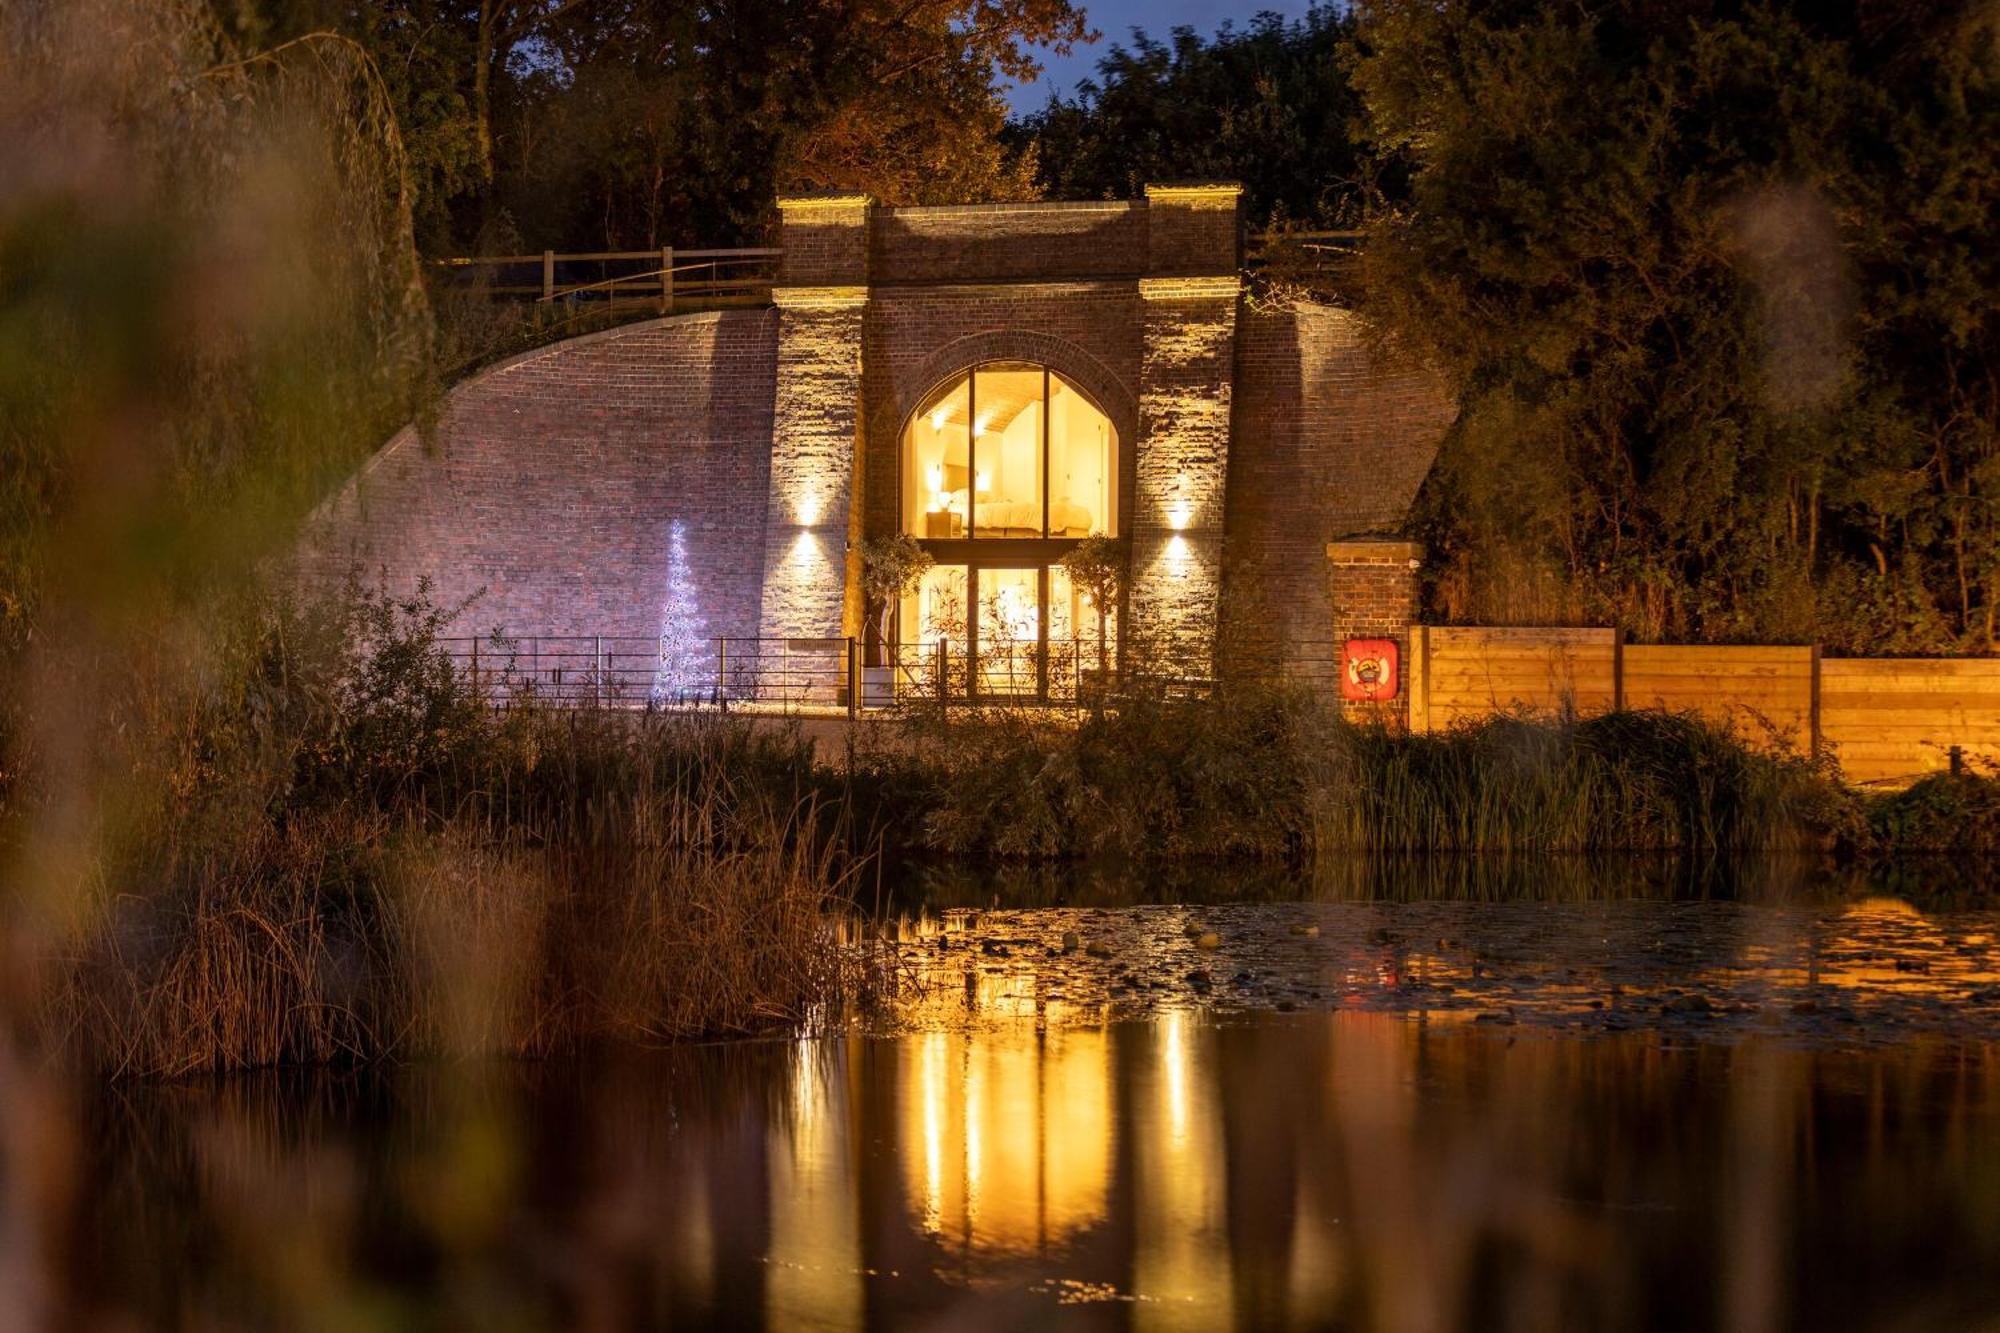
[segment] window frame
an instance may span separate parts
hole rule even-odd
[[[975,543],[987,551],[1002,543],[1025,552],[1040,547],[1035,557],[1052,562],[1084,538],[1051,536],[1051,407],[1053,378],[1061,373],[1048,364],[1013,358],[989,358],[974,362],[931,385],[904,420],[897,434],[898,530],[918,539],[940,563],[965,563],[964,549]],[[979,438],[976,428],[979,372],[1001,367],[1038,371],[1041,375],[1038,484],[1040,519],[1038,534],[1027,537],[981,536],[977,519]],[[926,406],[955,390],[960,377],[965,380],[967,447],[967,496],[964,537],[928,538],[910,521],[911,487],[910,435]],[[1111,536],[1118,535],[1123,441],[1116,424],[1097,397],[1075,381],[1063,375],[1066,386],[1082,397],[1106,424],[1109,446],[1104,463],[1106,483],[1096,530]]]

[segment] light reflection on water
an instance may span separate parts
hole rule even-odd
[[[299,1306],[392,1314],[380,1326],[505,1314],[510,1327],[1012,1327],[1433,1329],[1991,1327],[2000,1305],[2000,1047],[1926,1039],[1867,1049],[1685,1041],[1643,1031],[1582,1039],[1362,1012],[1220,1016],[1189,1008],[1102,1027],[1023,1021],[903,1035],[763,1042],[593,1063],[408,1069],[387,1080],[246,1081],[134,1093],[106,1118],[79,1256],[80,1290],[107,1311],[261,1310],[283,1325]]]

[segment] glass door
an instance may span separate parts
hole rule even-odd
[[[981,696],[1013,698],[1042,696],[1046,691],[1045,660],[1044,571],[1040,568],[975,567],[972,571],[973,593],[977,610],[973,645],[976,691]]]
[[[926,570],[914,594],[904,599],[899,616],[899,640],[895,649],[895,690],[900,698],[963,698],[966,692],[971,640],[971,588],[969,567],[963,564],[936,564]]]

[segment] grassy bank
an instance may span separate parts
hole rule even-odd
[[[809,747],[710,718],[645,719],[523,706],[491,711],[453,673],[434,640],[446,617],[430,606],[363,597],[339,607],[261,613],[200,690],[155,700],[124,739],[122,797],[62,846],[31,839],[22,851],[48,893],[41,1026],[50,1043],[91,1068],[145,1074],[479,1052],[541,1054],[608,1040],[652,1041],[741,1032],[799,1019],[854,979],[826,908],[843,902],[858,861],[836,811],[820,802]],[[47,829],[54,793],[24,794],[13,813]]]
[[[164,693],[125,718],[105,768],[122,792],[62,846],[39,834],[20,843],[27,866],[62,891],[43,896],[41,1028],[50,1043],[89,1068],[142,1075],[468,1053],[545,1054],[605,1041],[659,1042],[791,1024],[871,983],[839,936],[842,913],[883,855],[916,852],[977,865],[1091,859],[1185,866],[1252,861],[1335,876],[1350,855],[1464,853],[1519,867],[1546,853],[1805,854],[1859,861],[1888,852],[2000,848],[2000,784],[1978,777],[1943,777],[1891,796],[1863,797],[1821,762],[1756,750],[1695,719],[1646,712],[1538,721],[1507,718],[1418,738],[1353,723],[1305,693],[1253,691],[1210,703],[1139,699],[1098,717],[915,712],[869,732],[846,768],[825,765],[796,733],[729,717],[487,706],[453,670],[437,642],[451,617],[431,604],[359,594],[333,606],[259,608],[196,688]],[[14,828],[58,827],[56,796],[27,781],[11,800]]]

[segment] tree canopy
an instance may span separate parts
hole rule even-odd
[[[1018,198],[1033,194],[1032,159],[1001,144],[1005,113],[997,81],[1033,78],[1037,47],[1063,51],[1091,34],[1071,0],[856,0],[838,5],[757,0],[247,0],[220,7],[253,46],[322,27],[349,34],[373,53],[395,97],[419,191],[419,240],[431,252],[469,249],[479,243],[574,249],[732,243],[757,233],[778,190],[858,189],[889,203]]]
[[[1135,198],[1147,182],[1183,179],[1236,179],[1245,185],[1245,214],[1260,225],[1274,218],[1328,224],[1354,222],[1377,162],[1358,142],[1352,126],[1362,110],[1344,60],[1353,40],[1354,19],[1343,9],[1317,4],[1296,21],[1261,12],[1243,30],[1226,23],[1210,38],[1178,26],[1162,41],[1135,30],[1128,45],[1112,45],[1098,64],[1098,77],[1015,122],[1009,135],[1033,153],[1039,181],[1051,195],[1067,198]]]
[[[1362,267],[1366,305],[1384,332],[1444,370],[1462,405],[1424,498],[1441,612],[1470,619],[1613,621],[1643,636],[1809,642],[1880,651],[1992,650],[2000,583],[2000,250],[1994,243],[2000,151],[1994,9],[1950,0],[1786,4],[1372,0],[1361,9],[1351,64],[1370,147],[1408,172],[1407,198],[1376,203]]]

